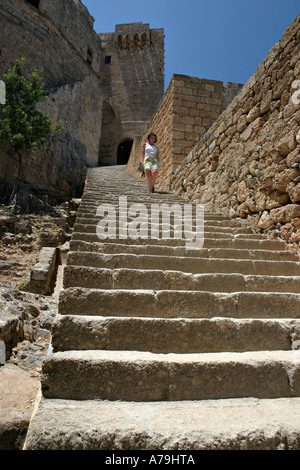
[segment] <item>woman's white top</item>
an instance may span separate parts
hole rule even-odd
[[[148,143],[146,143],[145,150],[145,158],[146,158],[150,156],[157,156],[158,149],[155,145],[151,145]]]

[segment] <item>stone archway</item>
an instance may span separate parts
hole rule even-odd
[[[121,142],[118,147],[117,154],[117,165],[126,165],[128,162],[133,143],[133,140],[128,139]]]

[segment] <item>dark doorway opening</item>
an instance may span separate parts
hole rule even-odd
[[[126,165],[128,162],[130,156],[131,148],[132,150],[133,141],[127,140],[125,141],[124,141],[118,146],[117,157],[117,165]]]
[[[27,2],[28,3],[35,7],[35,8],[39,9],[40,0],[26,0]]]

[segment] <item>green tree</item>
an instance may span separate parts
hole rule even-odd
[[[32,152],[38,150],[46,141],[50,136],[61,132],[63,123],[60,122],[53,126],[53,121],[41,111],[37,109],[37,103],[45,101],[48,97],[45,92],[43,80],[43,73],[42,69],[39,73],[32,73],[29,81],[23,76],[23,68],[25,59],[16,60],[15,66],[4,76],[4,80],[6,91],[6,101],[4,105],[0,105],[0,141],[3,145],[6,152],[9,156],[17,161],[18,165],[17,177],[14,186],[10,199],[11,202],[16,192],[21,180],[23,164],[26,159]]]

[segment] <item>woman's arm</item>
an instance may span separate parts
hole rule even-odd
[[[141,164],[142,163],[144,162],[145,152],[146,143],[144,143],[142,149],[140,160]]]

